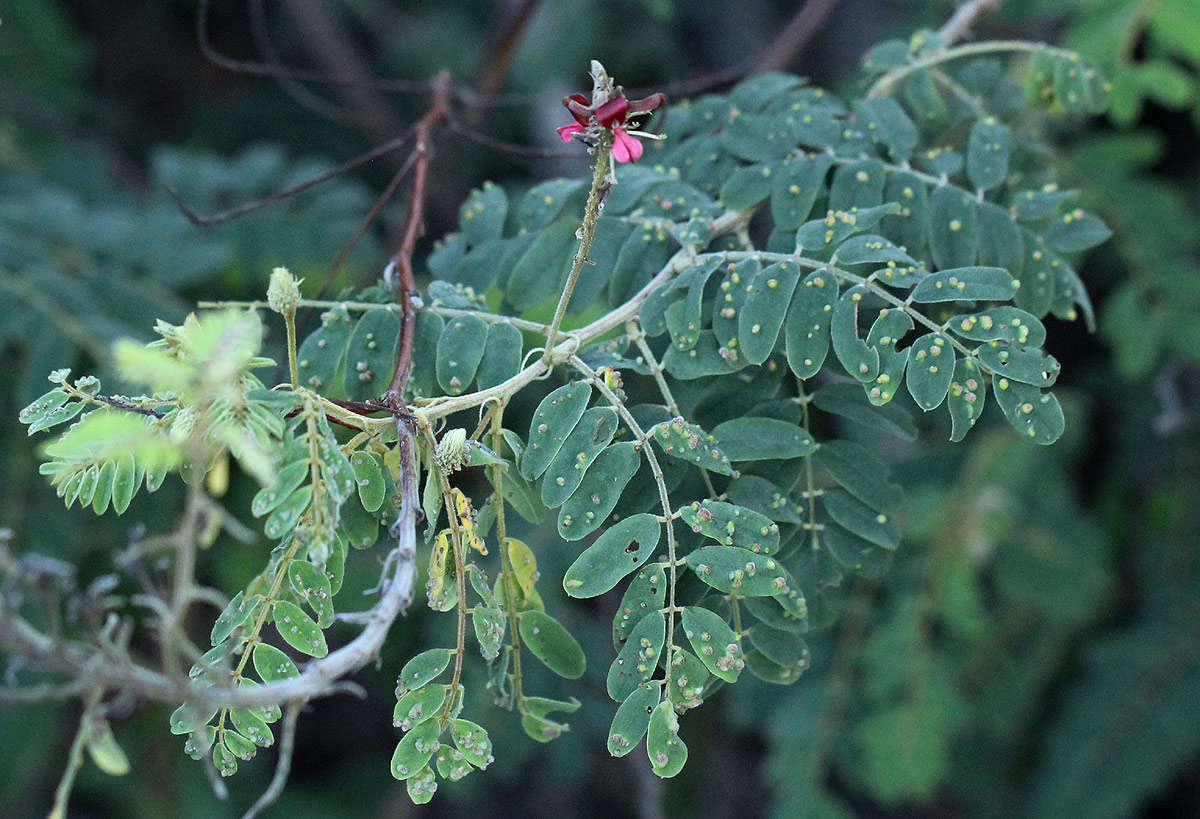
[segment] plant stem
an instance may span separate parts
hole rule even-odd
[[[548,364],[554,364],[553,353],[559,329],[581,272],[584,265],[588,263],[588,257],[595,235],[595,230],[604,195],[610,184],[608,178],[611,149],[611,139],[607,138],[596,148],[592,183],[579,236],[580,241],[547,334],[547,342],[543,358]]]
[[[940,51],[891,70],[874,83],[866,97],[867,100],[885,96],[892,92],[899,82],[914,72],[960,58],[1000,52],[1045,52],[1064,57],[1077,57],[1076,53],[1068,49],[1051,47],[1041,43],[1017,40],[1002,40],[974,43]]]

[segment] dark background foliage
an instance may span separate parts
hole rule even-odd
[[[1200,425],[1200,19],[1193,0],[1013,0],[979,26],[978,35],[1046,39],[1083,50],[1115,80],[1111,115],[1062,127],[1054,168],[1115,231],[1081,271],[1101,314],[1098,335],[1055,322],[1047,346],[1062,362],[1068,433],[1052,449],[1032,449],[1000,425],[983,425],[960,447],[929,439],[897,469],[906,483],[905,541],[894,571],[879,584],[858,582],[844,623],[812,639],[813,669],[792,689],[749,682],[723,694],[683,731],[694,758],[681,778],[661,785],[638,754],[614,761],[603,750],[610,709],[586,682],[570,733],[547,747],[532,744],[504,712],[490,714],[497,761],[487,773],[441,790],[428,815],[663,815],[884,816],[1182,816],[1200,813]],[[64,510],[36,472],[37,455],[15,418],[55,366],[105,372],[108,343],[124,334],[146,339],[155,316],[178,322],[196,298],[257,296],[277,263],[318,283],[404,155],[389,156],[264,211],[207,230],[188,225],[163,188],[171,183],[202,213],[283,188],[393,136],[423,112],[428,96],[345,85],[287,84],[213,64],[197,46],[194,0],[9,0],[0,31],[0,524],[13,528],[16,548],[77,562],[83,579],[105,571],[133,525],[164,529],[178,503],[172,490],[138,500],[120,520]],[[462,88],[479,87],[520,13],[529,12],[497,99],[462,127],[528,147],[555,149],[560,95],[583,86],[588,58],[599,57],[626,86],[647,87],[760,68],[768,61],[834,89],[855,90],[854,64],[870,43],[944,21],[952,4],[809,0],[800,33],[781,36],[797,9],[777,0],[567,0],[551,3],[268,2],[219,0],[210,11],[211,39],[224,54],[247,60],[272,49],[284,64],[329,73],[424,80],[444,66]],[[319,701],[301,721],[293,783],[271,815],[363,817],[416,813],[388,772],[394,669],[444,624],[416,611],[396,628],[380,668],[360,674],[372,696]],[[233,805],[219,803],[166,728],[166,709],[132,701],[115,729],[135,768],[120,780],[85,766],[72,803],[72,816],[221,816],[239,814],[271,776],[267,754],[231,783]],[[44,814],[75,728],[75,706],[0,707],[1,804],[7,817]],[[452,228],[462,196],[486,178],[517,187],[553,175],[586,172],[577,148],[552,159],[507,152],[445,129],[436,138],[427,223],[430,238]],[[369,285],[397,237],[403,202],[390,205],[330,288]],[[206,577],[229,590],[243,584],[267,548],[219,545],[202,562]],[[612,600],[564,611],[590,652],[603,656]],[[549,574],[571,562],[556,540],[530,534]]]

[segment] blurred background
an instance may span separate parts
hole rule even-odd
[[[612,600],[591,607],[546,598],[581,637],[592,664],[580,686],[541,679],[538,691],[584,699],[568,734],[546,747],[527,740],[509,713],[476,707],[498,750],[488,772],[442,788],[431,805],[417,810],[386,768],[397,737],[391,723],[395,670],[447,625],[419,610],[396,626],[379,668],[359,674],[371,697],[320,700],[301,719],[291,785],[269,816],[557,816],[1180,817],[1200,814],[1200,150],[1200,9],[1195,0],[1010,0],[977,26],[976,36],[1047,40],[1081,50],[1115,81],[1109,115],[1058,127],[1054,172],[1115,230],[1081,270],[1100,314],[1098,333],[1051,321],[1047,348],[1064,363],[1058,393],[1068,413],[1068,434],[1048,450],[1022,444],[1004,423],[981,426],[959,447],[930,436],[898,458],[907,493],[903,544],[894,570],[880,582],[851,585],[849,612],[833,630],[809,636],[814,666],[795,687],[776,688],[751,679],[721,693],[683,726],[692,757],[682,777],[660,784],[639,752],[617,761],[603,750],[612,708],[602,692]],[[118,518],[64,510],[37,472],[37,453],[15,418],[56,366],[107,374],[107,349],[121,335],[149,340],[154,317],[179,322],[197,298],[261,298],[270,268],[281,263],[318,284],[406,155],[400,150],[271,207],[207,229],[189,224],[165,189],[170,184],[202,215],[283,189],[396,136],[429,106],[428,79],[445,67],[459,89],[456,126],[437,132],[423,253],[454,224],[464,194],[488,178],[517,189],[550,176],[586,173],[582,152],[556,144],[562,94],[587,87],[587,59],[598,57],[627,88],[722,90],[747,71],[788,69],[841,93],[862,91],[854,68],[872,42],[944,23],[954,3],[875,0],[687,0],[591,0],[409,3],[380,0],[212,0],[207,19],[212,56],[200,48],[196,0],[7,0],[0,11],[0,522],[14,531],[13,548],[77,562],[82,580],[112,570],[112,554],[137,526],[166,530],[180,504],[171,483]],[[135,769],[118,779],[85,765],[70,807],[76,817],[239,816],[270,779],[273,753],[244,765],[223,804],[166,726],[166,707],[131,702],[114,728]],[[78,721],[77,704],[0,705],[0,814],[17,817],[45,815]],[[397,240],[404,199],[387,206],[325,292],[371,284]],[[232,592],[257,570],[269,546],[222,545],[203,556],[206,580]],[[329,85],[271,77],[239,60],[365,80]],[[549,575],[571,562],[550,535],[528,533]],[[245,510],[252,487],[235,487],[229,505]]]

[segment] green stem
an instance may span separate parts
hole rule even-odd
[[[973,43],[940,51],[889,71],[873,84],[866,98],[873,99],[891,93],[899,82],[914,72],[960,58],[1000,52],[1039,52],[1043,51],[1063,57],[1077,57],[1076,53],[1067,49],[1051,47],[1041,43],[1016,40],[1004,40]]]
[[[297,345],[295,319],[295,310],[293,309],[284,314],[286,331],[287,351],[289,363],[290,378],[293,389],[299,385],[299,380],[297,358]]]
[[[553,318],[547,333],[547,343],[543,358],[549,364],[553,363],[552,356],[560,326],[583,267],[588,261],[588,257],[595,235],[595,230],[604,194],[608,187],[609,159],[612,147],[610,139],[605,139],[596,149],[592,183],[586,206],[580,233],[580,242],[573,260],[572,266],[565,283]]]
[[[69,751],[66,769],[56,789],[53,807],[48,815],[48,819],[65,819],[67,806],[76,776],[83,763],[83,753],[92,728],[93,714],[102,696],[102,689],[97,688],[92,691],[85,700],[83,713],[80,719],[79,726]]]

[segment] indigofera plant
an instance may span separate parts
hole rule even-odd
[[[663,134],[640,131],[663,97],[631,101],[596,62],[593,93],[563,100],[574,120],[559,135],[585,143],[594,161],[593,179],[544,181],[518,197],[487,183],[462,204],[459,230],[440,241],[427,259],[429,281],[418,296],[389,276],[354,300],[307,301],[286,269],[275,270],[266,302],[210,304],[179,327],[160,323],[156,343],[117,347],[118,371],[144,395],[104,396],[96,378],[53,373],[55,388],[21,412],[32,433],[72,423],[44,446],[45,472],[66,503],[123,513],[138,490],[155,491],[172,471],[188,486],[180,529],[136,545],[146,553],[175,549],[175,597],[155,604],[165,667],[97,666],[104,646],[60,645],[14,614],[0,632],[8,644],[99,691],[128,686],[179,705],[168,721],[189,754],[230,777],[280,732],[284,773],[298,709],[377,656],[386,635],[423,587],[422,604],[457,619],[453,645],[425,648],[397,670],[393,773],[417,804],[493,760],[488,732],[463,716],[467,661],[484,664],[487,691],[539,743],[557,738],[580,703],[527,694],[523,665],[534,659],[568,681],[585,675],[588,661],[609,664],[604,685],[615,706],[607,749],[621,757],[643,742],[654,774],[671,778],[687,763],[686,713],[747,673],[777,685],[795,682],[810,663],[804,633],[832,625],[842,608],[847,576],[881,577],[901,543],[902,486],[888,478],[888,441],[914,442],[924,426],[963,440],[991,402],[1029,442],[1051,445],[1065,430],[1043,318],[1094,321],[1075,262],[1109,232],[1051,177],[1038,124],[1043,117],[1102,109],[1106,84],[1073,52],[1017,41],[952,46],[932,31],[875,46],[863,61],[868,92],[849,103],[794,76],[770,73],[670,108]],[[232,459],[261,484],[249,508],[273,546],[259,575],[227,599],[204,646],[195,646],[180,624],[189,605],[217,594],[194,584],[195,547],[209,547],[221,531],[250,542],[256,537],[221,503]],[[611,594],[613,656],[589,658],[543,596],[552,585],[575,599]],[[346,613],[340,594],[349,560],[376,561],[387,544],[374,608]],[[287,329],[288,377],[268,387],[260,313],[269,306]],[[575,557],[562,577],[542,576],[539,549],[570,550]],[[327,630],[338,621],[362,626],[355,638],[334,648]],[[321,325],[301,340],[295,316],[319,309]],[[512,537],[512,514],[554,534]]]

